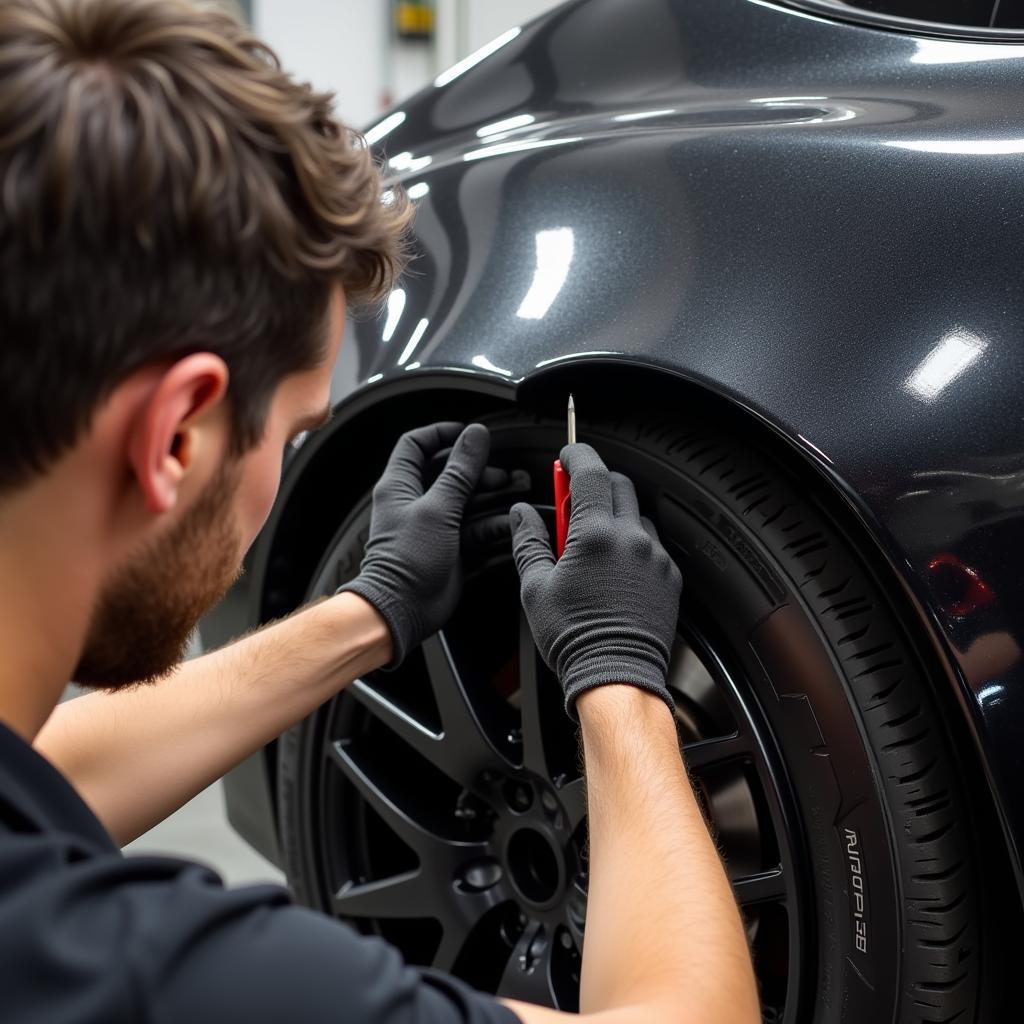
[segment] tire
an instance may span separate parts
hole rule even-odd
[[[882,584],[815,490],[797,482],[768,452],[717,427],[694,427],[666,414],[654,417],[580,422],[580,435],[635,481],[641,503],[683,571],[681,729],[698,795],[704,800],[749,925],[767,1021],[868,1022],[975,1021],[981,980],[981,899],[967,803],[944,705]],[[391,939],[416,963],[438,962],[484,988],[573,1008],[586,881],[584,832],[571,808],[575,786],[575,739],[560,716],[555,682],[537,682],[548,766],[545,779],[518,769],[485,771],[447,803],[462,801],[465,848],[477,850],[532,814],[560,861],[554,874],[543,842],[518,862],[505,846],[477,870],[509,899],[467,928],[463,950],[435,960],[454,924],[431,930],[429,920],[396,923],[393,910],[378,918],[332,893],[360,894],[370,874],[407,877],[416,862],[407,849],[367,872],[369,849],[385,834],[347,778],[333,782],[324,752],[375,729],[367,748],[385,743],[377,718],[367,727],[366,700],[340,695],[283,738],[279,757],[279,812],[286,871],[299,900],[332,913],[354,907],[353,923]],[[466,600],[470,641],[454,659],[486,658],[517,643],[516,588],[501,509],[476,509],[469,527]],[[549,465],[564,436],[559,422],[505,413],[490,420],[495,463],[531,470],[534,503],[549,504]],[[509,691],[495,654],[489,666],[463,669],[464,680],[487,679],[488,709],[475,711],[493,747],[515,764],[517,747],[503,747],[509,700],[527,707],[527,683]],[[363,500],[340,528],[309,591],[324,594],[357,571],[369,509]],[[383,684],[409,715],[438,722],[436,705],[413,696],[425,689],[411,678],[433,670],[412,663]],[[426,807],[441,784],[420,762],[389,758],[401,768],[410,808]],[[532,898],[523,880],[528,870],[558,889],[557,909]],[[540,983],[522,966],[532,954],[545,964]],[[451,884],[443,870],[432,881],[440,889]],[[455,623],[444,651],[457,649]],[[534,658],[520,650],[519,671]]]

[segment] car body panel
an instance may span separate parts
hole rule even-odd
[[[380,316],[357,319],[350,332],[348,409],[459,377],[512,400],[556,368],[625,362],[712,391],[749,413],[818,469],[870,529],[944,658],[989,776],[1020,884],[1024,809],[1021,730],[1024,719],[1024,543],[1024,418],[1018,392],[1024,376],[1024,288],[1020,258],[1024,208],[1024,113],[1020,100],[1024,45],[911,36],[843,23],[757,0],[574,0],[508,37],[490,55],[413,97],[368,132],[418,206],[415,263]],[[318,437],[296,462],[294,473],[327,441]],[[274,549],[274,519],[260,545]]]

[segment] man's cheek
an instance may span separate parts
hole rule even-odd
[[[245,496],[244,505],[241,514],[243,533],[243,543],[246,550],[251,545],[266,521],[277,495],[280,481],[280,460],[262,460],[262,464],[257,467]]]

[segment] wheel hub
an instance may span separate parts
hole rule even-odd
[[[566,901],[568,881],[579,866],[579,859],[568,824],[569,817],[553,789],[541,779],[523,773],[497,781],[488,781],[483,784],[495,796],[491,805],[495,823],[493,841],[500,854],[500,862],[513,890],[513,897],[526,912],[547,911],[560,907]]]
[[[523,827],[513,833],[505,853],[511,879],[518,892],[526,902],[543,909],[550,905],[563,889],[565,873],[563,858],[547,835],[532,827]]]

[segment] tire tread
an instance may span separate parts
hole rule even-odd
[[[687,473],[697,463],[697,479],[761,540],[804,597],[844,675],[878,769],[901,864],[904,946],[901,1010],[896,1019],[903,1024],[974,1019],[980,981],[980,907],[972,862],[968,806],[956,775],[939,702],[890,605],[845,538],[802,493],[770,453],[752,450],[745,442],[690,431],[679,435],[620,417],[616,435],[629,433],[648,447],[660,437],[658,456]],[[587,423],[587,432],[602,433],[602,422]],[[929,797],[920,796],[926,779]],[[914,870],[926,861],[929,872]]]

